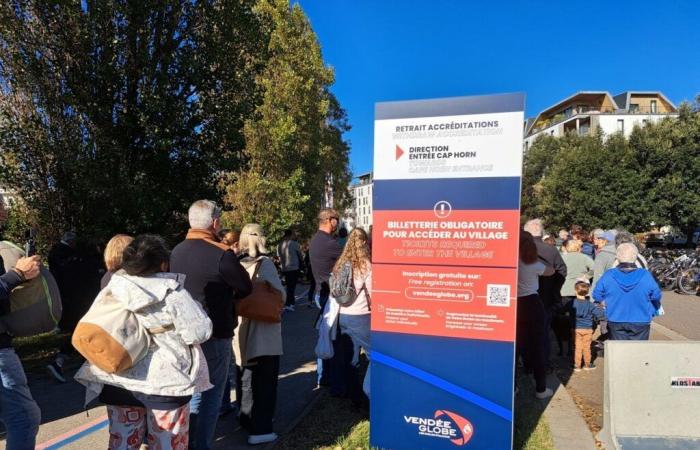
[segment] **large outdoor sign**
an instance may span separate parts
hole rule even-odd
[[[512,444],[516,293],[524,96],[517,94],[381,103],[375,108],[373,247],[371,443],[373,447],[392,449],[510,449]]]

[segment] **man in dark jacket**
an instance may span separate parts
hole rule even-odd
[[[556,247],[543,242],[542,237],[544,228],[540,219],[532,219],[525,224],[524,229],[532,234],[538,251],[538,256],[541,262],[555,270],[554,274],[550,276],[540,276],[538,293],[545,309],[545,327],[544,340],[543,344],[544,348],[545,361],[549,364],[550,344],[550,334],[551,322],[554,309],[561,306],[561,296],[560,292],[566,278],[567,272],[566,265]]]
[[[28,448],[34,448],[41,418],[40,411],[30,392],[22,365],[12,346],[12,336],[4,330],[5,326],[0,324],[0,419],[4,424],[7,431],[6,438],[6,445],[7,449]],[[9,312],[10,294],[13,288],[27,280],[38,277],[40,268],[40,261],[38,256],[19,258],[14,268],[6,272],[2,258],[0,258],[0,315]],[[4,210],[0,201],[0,223],[5,219]]]
[[[333,234],[338,228],[340,219],[338,213],[332,209],[323,209],[318,215],[319,229],[310,242],[310,260],[314,277],[319,293],[318,297],[321,309],[325,308],[330,293],[329,280],[336,262],[342,252],[342,248]],[[334,355],[331,359],[323,360],[320,383],[322,385],[330,385],[331,395],[338,396],[350,396],[353,401],[359,401],[362,391],[361,387],[356,386],[351,382],[360,378],[353,372],[354,368],[350,363],[352,359],[353,347],[351,338],[344,334],[338,333],[333,340]]]
[[[213,388],[193,397],[191,404],[190,448],[198,450],[208,450],[212,448],[214,433],[221,404],[223,391],[228,379],[228,371],[231,360],[231,344],[237,322],[234,300],[249,295],[252,290],[252,284],[248,275],[229,246],[219,243],[217,236],[220,226],[220,210],[213,201],[200,200],[193,203],[189,209],[189,217],[190,229],[185,240],[173,248],[170,264],[170,271],[186,274],[185,287],[195,300],[199,301],[207,312],[213,324],[212,338],[201,346],[208,364],[210,380]]]
[[[332,209],[323,209],[318,215],[319,225],[318,230],[311,240],[309,246],[310,261],[314,278],[316,282],[316,288],[319,292],[319,296],[320,308],[323,309],[330,293],[328,282],[335,263],[342,253],[342,249],[337,239],[333,237],[333,233],[338,229],[340,219],[338,213]]]

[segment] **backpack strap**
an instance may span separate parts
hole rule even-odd
[[[175,328],[174,324],[166,324],[166,325],[149,328],[147,329],[149,333],[153,335],[157,334],[161,334],[175,329]]]
[[[363,283],[363,285],[360,291],[364,290],[367,300],[368,308],[371,312],[371,297],[365,283]]]

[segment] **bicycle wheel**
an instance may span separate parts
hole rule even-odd
[[[677,284],[681,292],[690,295],[695,295],[698,291],[698,286],[700,282],[700,268],[691,268],[685,270],[680,273],[677,280]]]
[[[657,282],[662,290],[673,290],[676,285],[677,277],[675,270],[670,270],[660,274],[657,277]]]

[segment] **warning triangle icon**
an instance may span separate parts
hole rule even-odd
[[[405,152],[397,145],[396,144],[395,155],[395,159],[398,160],[402,157]]]

